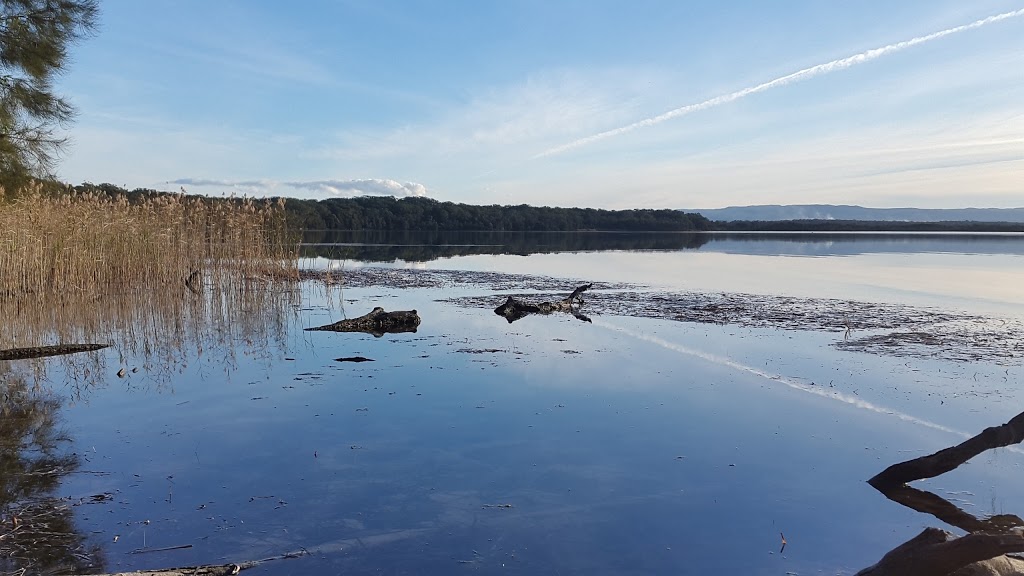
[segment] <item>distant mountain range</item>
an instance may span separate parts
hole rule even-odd
[[[696,212],[713,221],[731,221],[842,220],[908,222],[928,222],[959,221],[1024,223],[1024,208],[973,208],[951,209],[889,208],[871,208],[849,205],[810,204],[812,205],[767,205],[739,206],[716,209],[688,209],[684,212]]]

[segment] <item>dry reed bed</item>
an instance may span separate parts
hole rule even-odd
[[[163,381],[197,353],[217,354],[225,367],[233,364],[234,345],[242,341],[263,349],[279,347],[285,338],[287,324],[299,298],[297,287],[298,240],[286,227],[283,202],[271,203],[249,199],[218,201],[172,194],[133,203],[124,198],[93,194],[45,195],[33,188],[11,203],[0,203],[0,318],[0,349],[80,342],[111,343],[122,359],[131,358],[148,378]],[[99,354],[86,354],[60,360],[70,378],[84,383],[105,377]],[[43,376],[41,363],[35,363],[37,380]]]
[[[18,199],[0,206],[0,297],[42,296],[72,293],[98,294],[139,290],[150,291],[181,284],[198,270],[206,281],[218,284],[252,276],[286,277],[295,275],[297,256],[297,239],[286,227],[282,199],[275,204],[246,198],[215,201],[181,195],[169,195],[150,198],[139,203],[131,203],[125,198],[86,193],[49,196],[30,189]]]

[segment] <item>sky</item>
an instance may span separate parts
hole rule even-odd
[[[415,196],[475,204],[522,204],[608,208],[713,208],[738,205],[819,203],[935,208],[1024,206],[1024,0],[797,1],[555,0],[306,0],[298,4],[267,0],[102,0],[99,31],[73,49],[73,62],[56,87],[79,108],[57,171],[62,180],[211,194],[321,198],[367,194]]]

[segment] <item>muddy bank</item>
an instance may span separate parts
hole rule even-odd
[[[984,360],[1016,364],[1024,357],[1024,324],[1020,320],[991,317],[918,306],[821,298],[805,298],[737,293],[666,292],[638,285],[595,282],[586,295],[584,311],[590,315],[611,315],[702,323],[725,324],[756,328],[828,332],[836,335],[834,346],[842,350],[905,357],[933,358],[964,362]],[[365,268],[344,272],[344,285],[350,287],[385,286],[403,288],[477,287],[502,293],[442,299],[446,303],[467,307],[492,309],[509,296],[540,301],[562,299],[583,280],[470,271]],[[323,279],[323,273],[309,271],[302,273],[306,279]]]

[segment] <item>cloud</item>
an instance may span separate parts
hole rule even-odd
[[[269,188],[274,186],[273,182],[265,180],[250,180],[236,181],[212,179],[192,178],[182,178],[169,181],[166,183],[183,186],[212,187],[243,188],[260,188],[265,187]]]
[[[214,187],[236,189],[252,194],[265,195],[283,187],[295,190],[340,196],[349,196],[370,195],[404,197],[409,196],[424,197],[428,195],[428,189],[422,184],[414,182],[401,182],[390,179],[360,179],[338,180],[296,181],[281,182],[266,180],[231,180],[196,178],[181,178],[169,181],[165,184],[199,187]]]
[[[366,195],[401,196],[415,196],[420,197],[427,196],[427,189],[424,185],[413,182],[402,183],[392,179],[354,179],[352,180],[332,180],[285,182],[283,185],[302,190],[307,190],[322,193],[328,193],[341,196]]]
[[[635,116],[640,97],[648,97],[660,84],[658,72],[640,67],[633,69],[606,69],[598,73],[581,73],[563,70],[543,71],[506,85],[476,91],[445,109],[420,121],[370,133],[357,129],[341,131],[335,141],[314,152],[314,156],[332,161],[361,162],[379,160],[394,162],[396,158],[434,168],[440,165],[464,164],[469,162],[452,160],[469,158],[474,165],[487,164],[502,166],[521,161],[539,147],[552,145],[582,131],[596,130],[610,122],[621,122]]]

